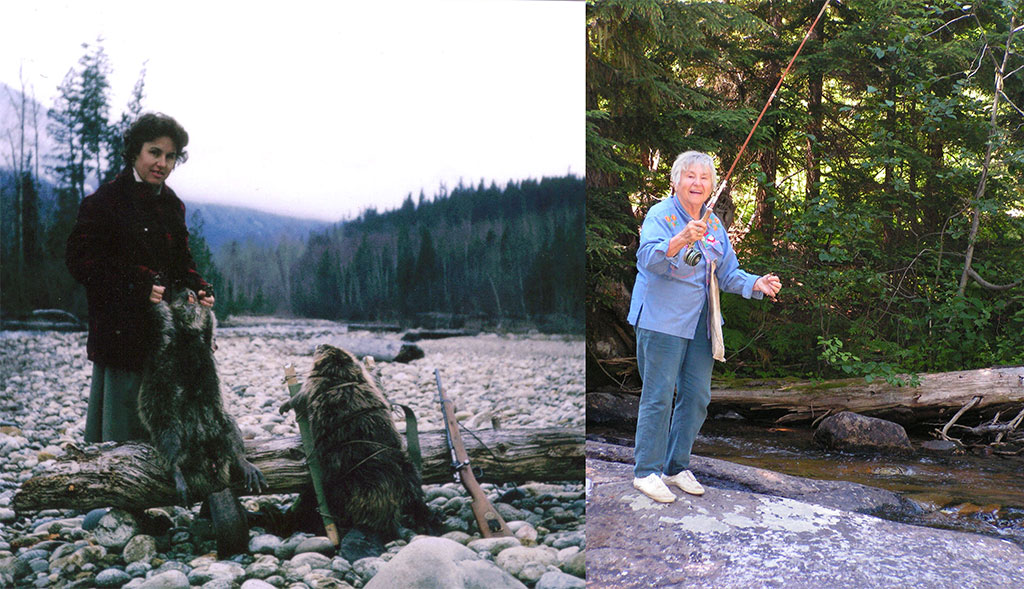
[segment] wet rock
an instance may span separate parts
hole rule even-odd
[[[367,557],[356,561],[352,563],[352,571],[365,582],[377,574],[384,561],[378,557]]]
[[[549,571],[544,573],[535,585],[535,589],[585,589],[586,585],[586,580],[562,572],[554,571]]]
[[[493,563],[479,558],[477,554],[468,548],[448,539],[435,537],[420,537],[400,550],[391,561],[384,564],[373,578],[365,585],[365,589],[390,589],[398,587],[443,587],[447,589],[466,589],[485,586],[490,589],[522,589],[526,586]]]
[[[843,451],[860,452],[911,453],[913,448],[904,428],[897,423],[844,411],[823,420],[814,433],[813,440],[826,448]]]
[[[81,527],[85,530],[90,531],[94,530],[103,516],[110,510],[106,508],[99,508],[89,511],[84,517]]]
[[[921,449],[928,452],[936,454],[951,454],[959,447],[955,442],[944,440],[929,440],[921,443]]]

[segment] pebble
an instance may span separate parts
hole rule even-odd
[[[137,521],[127,510],[102,508],[86,512],[51,509],[32,514],[15,513],[10,501],[21,482],[45,471],[64,455],[68,444],[81,448],[92,365],[85,356],[86,333],[3,332],[0,339],[0,476],[0,586],[51,587],[124,587],[150,589],[241,587],[245,589],[389,586],[373,582],[394,563],[431,562],[426,570],[415,564],[409,574],[435,575],[473,563],[463,571],[478,587],[522,587],[522,582],[542,589],[581,587],[585,574],[585,496],[582,481],[495,486],[484,483],[484,489],[517,537],[481,539],[465,489],[457,483],[424,486],[427,501],[446,524],[441,537],[407,535],[385,546],[357,532],[349,532],[338,549],[325,538],[298,532],[284,538],[253,528],[247,553],[226,561],[217,559],[209,520],[197,518],[199,506],[153,508]],[[436,404],[435,367],[441,371],[445,389],[469,429],[479,430],[494,427],[584,427],[584,341],[579,337],[485,334],[478,336],[418,342],[427,357],[407,364],[377,363],[375,371],[391,401],[412,406],[422,432],[444,428]],[[352,335],[370,337],[368,332],[348,333],[346,326],[329,321],[244,318],[218,330],[218,366],[227,411],[236,417],[246,439],[266,439],[299,434],[292,414],[281,416],[277,409],[289,396],[280,382],[284,365],[291,362],[301,371],[308,366],[313,345]],[[280,508],[290,503],[294,495],[269,496]]]

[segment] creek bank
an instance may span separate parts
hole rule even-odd
[[[920,587],[924,588],[1019,587],[1024,583],[1024,549],[1010,542],[967,533],[901,524],[857,512],[902,505],[903,500],[893,493],[852,483],[807,480],[712,459],[694,457],[691,467],[708,492],[699,498],[676,492],[677,502],[659,505],[632,488],[631,450],[587,441],[587,586],[617,588],[686,585],[725,587]],[[628,456],[630,463],[615,461]]]

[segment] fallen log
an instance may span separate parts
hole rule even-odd
[[[479,335],[480,331],[464,329],[414,329],[404,333],[401,339],[407,342],[415,342],[425,340],[441,339],[455,337],[475,336]]]
[[[360,358],[371,356],[375,361],[405,363],[425,357],[425,353],[418,345],[397,340],[367,337],[332,336],[329,341],[325,342],[348,351]]]
[[[136,510],[177,503],[175,488],[161,459],[150,445],[145,443],[104,443],[80,448],[68,447],[65,454],[46,473],[26,480],[12,499],[12,507],[18,512],[48,509],[69,509],[88,510],[100,507],[113,506]],[[481,481],[489,483],[584,480],[584,434],[582,430],[568,431],[563,428],[489,430],[477,432],[479,439],[465,438],[473,467],[482,470]],[[269,485],[266,494],[295,493],[311,484],[299,436],[246,442],[247,458],[263,472]],[[424,483],[443,483],[452,481],[451,455],[442,431],[420,433]],[[240,495],[248,494],[240,485],[233,489]]]
[[[928,374],[919,374],[920,386],[894,386],[882,381],[868,383],[862,378],[856,378],[822,381],[797,381],[754,379],[712,382],[710,412],[737,411],[749,417],[775,420],[780,423],[793,422],[814,422],[828,415],[846,411],[891,420],[906,426],[941,418],[943,422],[977,396],[979,400],[966,415],[970,418],[988,417],[999,411],[1017,411],[1024,405],[1024,366],[1017,366]],[[635,421],[639,396],[635,394],[600,391],[587,394],[588,422],[612,422],[617,414],[624,421]]]

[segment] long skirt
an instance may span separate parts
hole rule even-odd
[[[137,399],[141,381],[141,373],[108,367],[94,362],[85,432],[85,442],[90,443],[110,441],[147,440],[149,437],[138,416]]]

